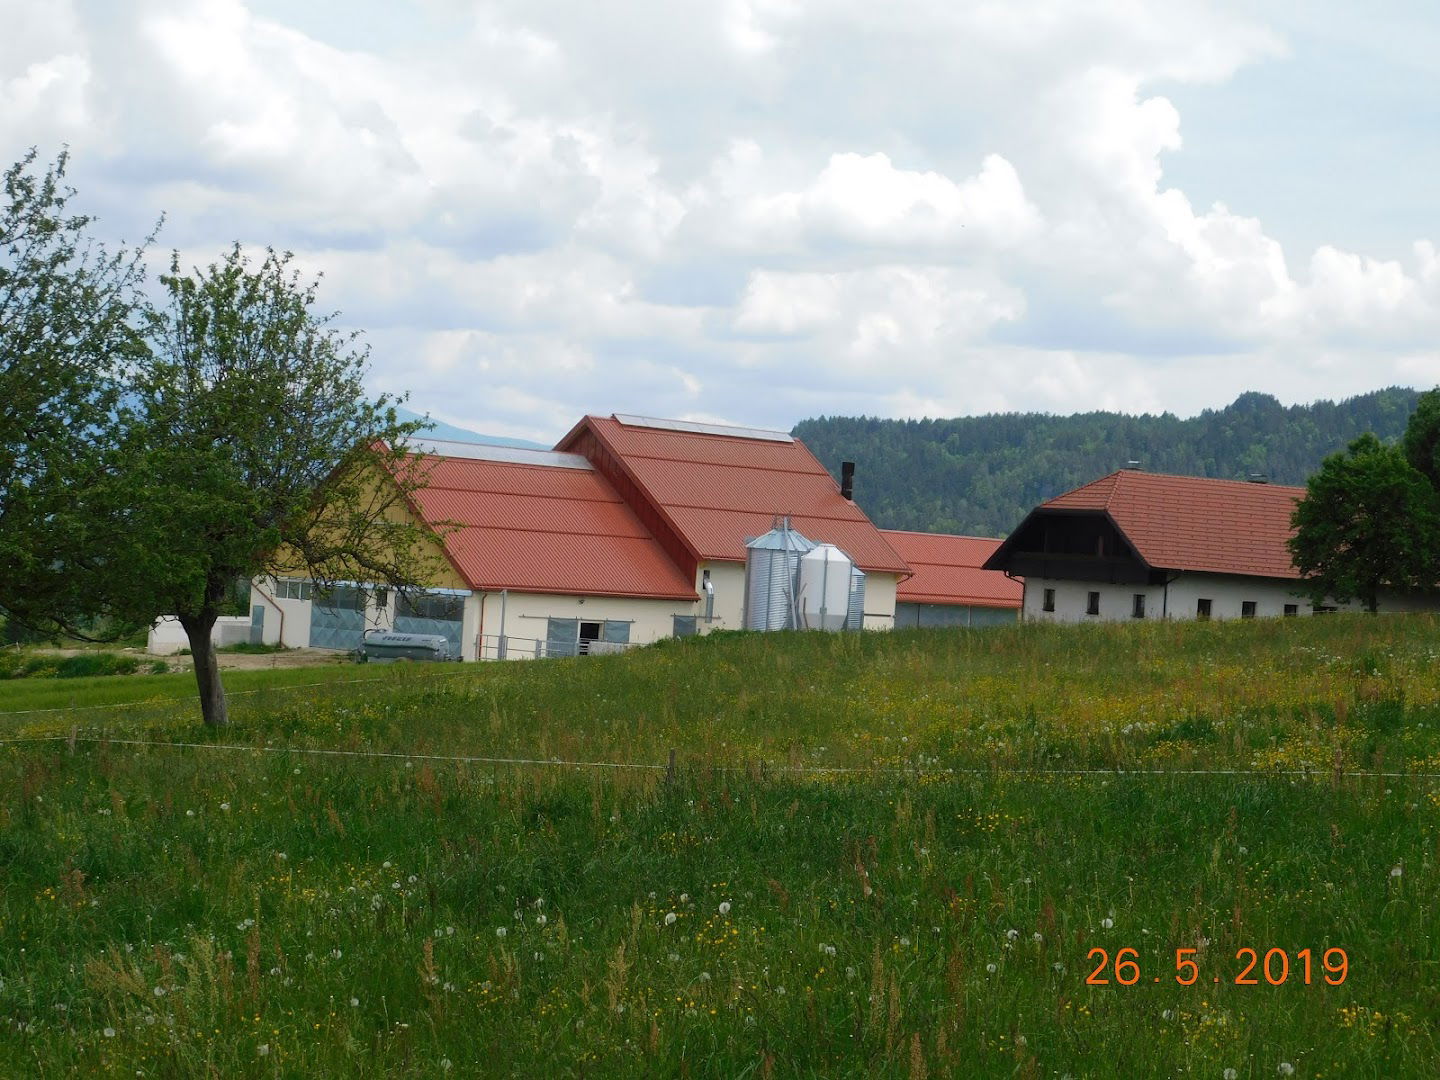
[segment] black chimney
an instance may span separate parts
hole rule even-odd
[[[841,477],[840,484],[842,497],[853,502],[853,495],[855,463],[851,461],[841,461]]]

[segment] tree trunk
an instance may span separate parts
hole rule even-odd
[[[228,725],[228,710],[211,633],[217,618],[217,612],[207,611],[195,616],[179,616],[179,620],[188,637],[193,660],[203,719],[206,726],[219,727]]]

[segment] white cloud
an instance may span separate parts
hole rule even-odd
[[[324,301],[373,334],[377,387],[415,389],[416,403],[500,434],[555,435],[584,410],[706,415],[785,428],[805,414],[859,411],[904,415],[1023,408],[1201,408],[1252,388],[1303,399],[1440,376],[1428,344],[1440,338],[1440,256],[1425,238],[1400,258],[1334,244],[1292,251],[1242,204],[1195,200],[1166,177],[1167,163],[1188,152],[1177,88],[1222,82],[1285,53],[1281,36],[1223,4],[1183,0],[1157,7],[1124,0],[959,5],[943,0],[729,0],[701,7],[636,0],[608,6],[549,0],[426,5],[434,37],[396,42],[364,31],[380,0],[357,0],[332,34],[269,0],[138,0],[135,4],[0,1],[0,150],[12,161],[30,144],[72,144],[82,201],[93,199],[132,233],[168,211],[164,240],[203,263],[234,239],[296,250],[302,266],[325,271]]]

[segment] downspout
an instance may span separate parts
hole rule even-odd
[[[483,654],[484,644],[485,603],[488,599],[489,593],[481,592],[480,608],[476,644],[476,660],[481,661],[485,659]]]
[[[1170,584],[1179,579],[1182,572],[1176,571],[1173,576],[1167,577],[1165,581],[1162,596],[1162,620],[1168,619],[1168,589]]]
[[[252,582],[252,591],[258,593],[262,599],[268,603],[276,610],[279,615],[279,644],[285,647],[284,630],[285,614],[283,609],[272,597],[268,596],[260,586]]]
[[[501,594],[501,604],[500,623],[497,648],[497,659],[507,659],[506,615],[508,599],[508,589],[502,589]]]
[[[1022,601],[1019,616],[1019,621],[1025,621],[1027,607],[1028,593],[1028,579],[1018,577],[1008,570],[1002,571],[1006,578],[1013,581],[1018,579],[1022,585]]]

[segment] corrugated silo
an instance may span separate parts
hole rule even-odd
[[[762,536],[747,542],[745,610],[744,625],[746,629],[768,631],[792,629],[798,626],[796,606],[797,577],[800,558],[816,545],[789,527],[789,519],[777,519],[774,528]]]
[[[858,566],[852,565],[849,601],[845,625],[845,630],[862,630],[864,626],[865,587],[866,575]]]

